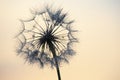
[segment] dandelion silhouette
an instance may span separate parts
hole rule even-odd
[[[20,21],[22,25],[22,29],[18,35],[17,36],[17,37],[19,41],[19,45],[17,49],[17,53],[24,56],[25,60],[32,64],[34,63],[38,63],[42,68],[43,66],[48,64],[52,66],[50,67],[55,67],[57,71],[58,76],[58,80],[61,80],[60,72],[59,67],[62,62],[68,62],[69,57],[74,55],[75,53],[75,52],[72,48],[72,44],[75,42],[77,42],[77,40],[72,34],[77,31],[71,29],[71,24],[75,21],[71,20],[71,21],[67,19],[67,13],[63,13],[63,9],[53,10],[51,8],[47,7],[45,7],[44,11],[35,11],[33,15],[34,15],[34,17],[28,20],[20,20]]]

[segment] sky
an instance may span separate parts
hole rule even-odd
[[[19,19],[24,18],[24,19],[30,17],[30,9],[33,8],[40,8],[45,7],[43,6],[47,4],[54,5],[56,8],[63,7],[65,12],[66,10],[69,14],[69,18],[75,20],[75,22],[73,25],[74,29],[78,30],[78,32],[74,35],[78,38],[79,42],[73,46],[76,52],[76,55],[70,59],[70,63],[68,64],[62,64],[60,68],[62,80],[115,80],[120,80],[120,1],[118,0],[0,0],[0,51],[1,49],[0,56],[0,80],[53,80],[57,80],[57,77],[56,70],[49,67],[46,67],[42,69],[39,66],[35,65],[31,65],[27,64],[21,56],[17,56],[17,54],[15,51],[16,45],[16,41],[14,37],[19,30],[20,28],[20,24]]]

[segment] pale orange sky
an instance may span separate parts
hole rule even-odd
[[[29,9],[33,7],[38,7],[39,5],[41,6],[46,3],[53,4],[58,7],[63,7],[65,11],[69,12],[69,15],[71,19],[75,19],[74,28],[78,30],[77,36],[79,40],[79,43],[74,45],[77,54],[71,59],[69,64],[64,64],[60,67],[62,80],[120,80],[120,1],[118,0],[0,0],[0,51],[1,49],[0,56],[0,80],[57,80],[56,70],[46,67],[43,69],[39,68],[39,66],[34,65],[24,64],[24,60],[21,56],[16,56],[15,49],[16,43],[14,39],[15,34],[19,31],[19,19],[22,18],[26,18],[30,17],[30,13]]]

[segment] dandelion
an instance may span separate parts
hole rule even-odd
[[[63,13],[63,9],[53,10],[51,8],[47,7],[45,7],[44,11],[38,11],[34,12],[33,16],[34,17],[28,20],[20,20],[20,21],[22,25],[22,29],[18,35],[17,36],[17,37],[19,41],[19,45],[17,49],[17,53],[24,56],[25,60],[30,63],[32,64],[35,63],[39,64],[42,68],[43,67],[46,65],[50,65],[51,67],[55,67],[57,71],[58,76],[58,80],[61,80],[60,71],[59,67],[62,62],[68,62],[69,57],[74,55],[75,53],[75,52],[72,48],[72,44],[75,42],[77,42],[77,40],[73,35],[74,31],[75,33],[76,31],[71,29],[71,24],[75,21],[71,20],[71,21],[67,19],[67,13]]]

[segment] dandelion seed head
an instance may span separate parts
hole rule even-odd
[[[73,34],[71,33],[76,32],[71,29],[71,25],[73,22],[73,20],[68,20],[66,19],[67,15],[67,13],[62,13],[63,9],[59,9],[55,11],[48,7],[46,7],[42,12],[38,11],[33,12],[35,13],[33,18],[28,20],[21,20],[23,30],[18,34],[17,39],[19,40],[19,44],[20,44],[18,49],[17,52],[18,53],[24,56],[25,56],[26,61],[27,61],[32,64],[35,63],[40,63],[38,64],[42,66],[40,67],[44,67],[44,65],[49,64],[51,65],[51,67],[55,66],[55,57],[58,62],[59,66],[61,63],[61,62],[65,62],[68,63],[69,61],[68,62],[69,57],[74,55],[75,53],[75,52],[72,48],[72,44],[75,42],[77,42],[77,40],[73,35]]]

